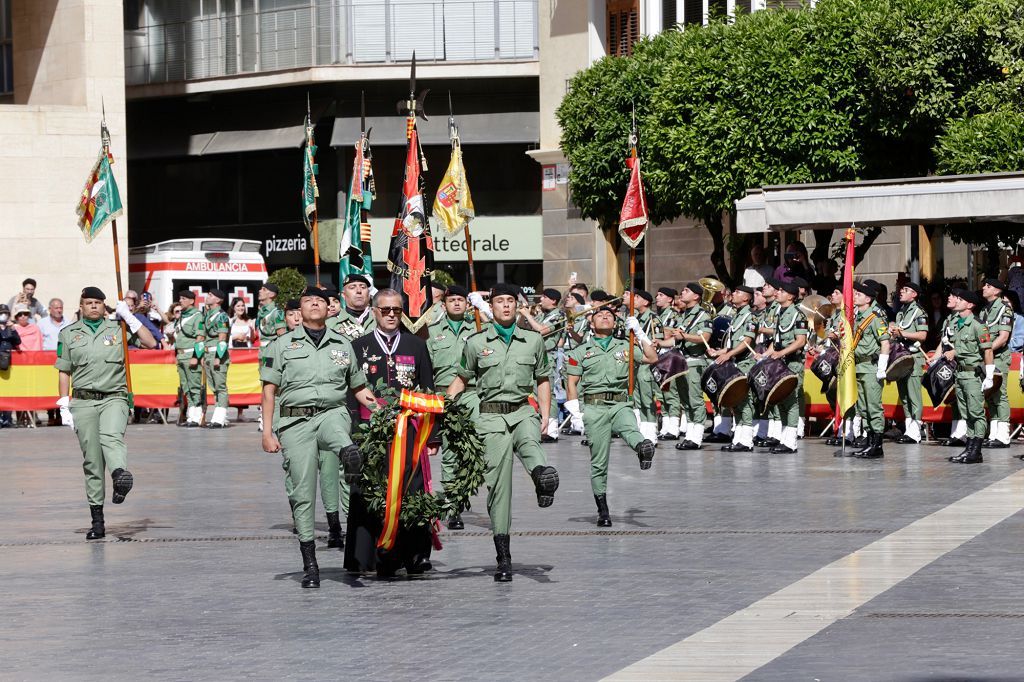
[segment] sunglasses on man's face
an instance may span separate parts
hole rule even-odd
[[[389,307],[385,306],[383,307],[377,307],[378,311],[380,312],[382,316],[390,316],[388,315],[400,316],[403,311],[403,307]]]

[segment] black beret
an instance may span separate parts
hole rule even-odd
[[[542,291],[542,295],[558,303],[561,299],[561,293],[557,290],[553,288],[546,288]]]
[[[287,311],[300,310],[300,303],[299,299],[290,299],[286,302],[285,309]]]
[[[608,300],[610,297],[607,292],[601,289],[595,289],[590,292],[590,297],[592,301],[597,301]]]
[[[84,288],[81,293],[81,299],[90,299],[105,300],[106,298],[104,292],[97,287],[91,286]],[[190,298],[195,298],[193,293]]]
[[[577,301],[577,305],[585,305],[585,298],[580,294],[576,292],[572,292],[568,295],[572,297]]]
[[[467,298],[469,293],[465,287],[458,285],[454,284],[447,287],[445,291],[444,296],[446,298],[450,296],[457,296]]]
[[[911,289],[919,295],[923,293],[923,288],[918,284],[910,281],[906,281],[902,286],[902,287]]]
[[[324,290],[330,298],[340,299],[340,292],[334,286],[328,286],[323,288]]]
[[[654,299],[653,295],[649,292],[645,290],[634,290],[635,295],[646,300],[649,303],[653,303]]]
[[[668,287],[660,287],[657,292],[670,297],[671,298],[675,298],[678,294],[678,290]]]
[[[499,296],[508,295],[518,299],[521,294],[521,290],[517,285],[510,283],[496,283],[491,290],[491,300]]]
[[[862,282],[855,282],[853,286],[854,290],[873,298],[878,294],[876,290],[869,279]]]
[[[780,282],[778,288],[794,296],[799,296],[799,286],[795,280],[790,282]]]
[[[610,305],[602,305],[593,309],[589,314],[592,316],[602,312],[607,312],[613,315],[613,316],[617,315],[617,311],[615,310],[614,306]]]
[[[734,288],[733,292],[740,292],[745,293],[752,297],[753,297],[754,292],[752,288],[745,285],[741,285]]]
[[[351,283],[360,282],[364,284],[368,287],[372,286],[371,285],[371,281],[365,276],[361,274],[357,273],[349,273],[345,278],[343,282],[343,286],[346,286]]]
[[[703,296],[704,290],[700,284],[696,282],[688,282],[684,288],[689,290],[695,294],[699,296]]]
[[[954,288],[951,292],[952,295],[972,304],[976,307],[982,306],[982,297],[975,292],[971,290],[960,288]]]
[[[326,290],[312,286],[308,286],[301,294],[300,298],[311,297],[321,297],[324,301],[329,303],[329,296]]]
[[[184,297],[192,300],[196,300],[196,294],[192,291],[188,289],[184,289],[178,292],[178,297]]]
[[[781,281],[774,277],[766,277],[765,280],[765,284],[774,288],[777,289],[781,287]]]
[[[267,282],[262,285],[262,287],[275,294],[279,294],[279,287],[273,283]]]
[[[791,277],[791,283],[796,285],[797,287],[801,287],[807,289],[811,288],[810,287],[809,283],[804,279],[800,277]]]
[[[996,288],[1001,292],[1005,292],[1007,290],[1007,286],[1002,282],[995,278],[988,278],[983,281],[983,285],[989,285]]]
[[[209,290],[208,294],[216,297],[222,300],[224,300],[226,297],[225,293],[222,290],[215,288]]]

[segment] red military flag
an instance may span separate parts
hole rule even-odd
[[[626,244],[631,248],[636,248],[645,235],[649,221],[646,197],[641,174],[639,157],[635,155],[635,149],[633,155],[627,158],[626,163],[631,172],[626,194],[620,214],[619,227],[619,233]]]

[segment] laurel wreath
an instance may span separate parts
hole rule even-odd
[[[403,497],[399,520],[401,526],[408,529],[425,527],[437,519],[445,519],[470,508],[470,500],[484,483],[484,444],[476,431],[470,409],[462,400],[445,398],[444,412],[439,416],[438,428],[449,453],[454,457],[453,479],[446,484],[444,492],[428,493],[424,491],[406,492]],[[368,511],[383,517],[385,506],[389,454],[399,413],[398,394],[392,389],[386,389],[377,395],[386,401],[360,428],[362,439],[360,447],[365,459],[361,479],[361,486]]]

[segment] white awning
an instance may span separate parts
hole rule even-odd
[[[747,196],[736,202],[738,233],[750,233],[803,229],[840,229],[854,224],[861,226],[962,223],[1001,221],[1024,222],[1024,172],[963,176],[938,176],[919,178],[837,183],[773,186],[750,190]]]

